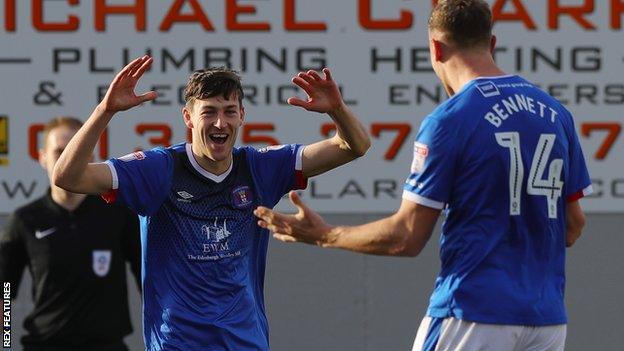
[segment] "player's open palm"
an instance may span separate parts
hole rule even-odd
[[[253,213],[260,219],[258,223],[261,227],[272,230],[274,238],[284,242],[303,242],[316,245],[322,245],[331,227],[325,223],[323,219],[315,212],[304,204],[295,191],[290,191],[289,196],[291,201],[296,207],[298,211],[295,215],[289,215],[277,212],[264,207],[258,207]]]
[[[343,103],[341,94],[339,88],[333,79],[329,69],[325,68],[323,70],[324,77],[321,77],[316,71],[310,70],[306,72],[301,72],[292,78],[292,82],[299,87],[304,90],[307,95],[307,101],[296,97],[292,97],[287,100],[290,105],[301,107],[307,110],[322,113],[327,113],[340,107]]]
[[[134,60],[124,67],[114,78],[101,104],[106,111],[113,112],[123,111],[147,101],[154,100],[157,96],[157,92],[151,91],[137,96],[134,91],[138,81],[144,73],[151,65],[153,59],[146,55]]]

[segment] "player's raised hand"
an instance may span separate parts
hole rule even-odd
[[[258,225],[272,231],[274,238],[284,242],[302,242],[322,246],[326,242],[328,234],[331,228],[318,214],[304,204],[297,194],[292,190],[289,194],[290,201],[295,205],[298,211],[296,214],[292,215],[283,214],[261,206],[254,210],[254,214],[259,218]]]
[[[138,81],[147,69],[151,66],[153,59],[146,55],[134,60],[125,66],[114,78],[101,104],[106,111],[113,112],[123,111],[147,101],[154,100],[157,96],[157,92],[151,91],[137,96],[134,91]]]
[[[323,71],[324,77],[321,77],[316,71],[310,70],[306,72],[301,72],[292,78],[292,82],[299,87],[304,90],[307,95],[307,101],[293,96],[286,101],[291,105],[301,107],[307,110],[322,113],[327,113],[342,106],[343,102],[341,94],[337,85],[333,79],[330,70],[324,67]]]

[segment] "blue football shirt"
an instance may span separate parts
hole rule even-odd
[[[442,318],[450,317],[482,323],[541,326],[567,323],[564,305],[565,263],[565,204],[591,192],[591,183],[570,113],[558,101],[517,75],[476,79],[470,82],[426,117],[416,138],[411,173],[404,186],[403,198],[437,209],[445,209],[446,218],[440,239],[441,270],[436,280],[427,315]]]
[[[303,149],[302,145],[284,145],[257,150],[249,147],[234,148],[232,165],[228,171],[218,176],[205,171],[196,161],[192,153],[190,144],[179,144],[169,148],[138,152],[120,158],[107,161],[113,175],[113,192],[107,195],[108,200],[118,200],[140,214],[142,239],[143,317],[144,339],[147,350],[268,350],[268,327],[265,312],[263,290],[267,246],[269,238],[268,231],[259,227],[252,212],[259,204],[271,208],[290,190],[304,188],[306,184],[301,172],[301,157]]]

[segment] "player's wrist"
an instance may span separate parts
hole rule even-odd
[[[322,235],[322,238],[320,244],[319,242],[319,246],[328,248],[332,248],[336,247],[336,244],[340,235],[339,232],[339,227],[333,227],[328,225],[325,229],[324,235]]]
[[[327,113],[332,119],[341,118],[341,116],[344,116],[347,112],[348,114],[348,108],[346,104],[345,104],[343,100],[339,100],[341,101],[337,104],[331,107],[330,108],[327,112]]]
[[[117,111],[113,110],[104,100],[97,105],[95,110],[98,115],[100,116],[104,116],[110,118],[112,118],[114,114],[119,111]]]

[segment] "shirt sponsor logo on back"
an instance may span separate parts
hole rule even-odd
[[[500,95],[500,92],[498,88],[493,82],[489,81],[486,82],[478,83],[477,82],[476,86],[483,96],[487,98]]]

